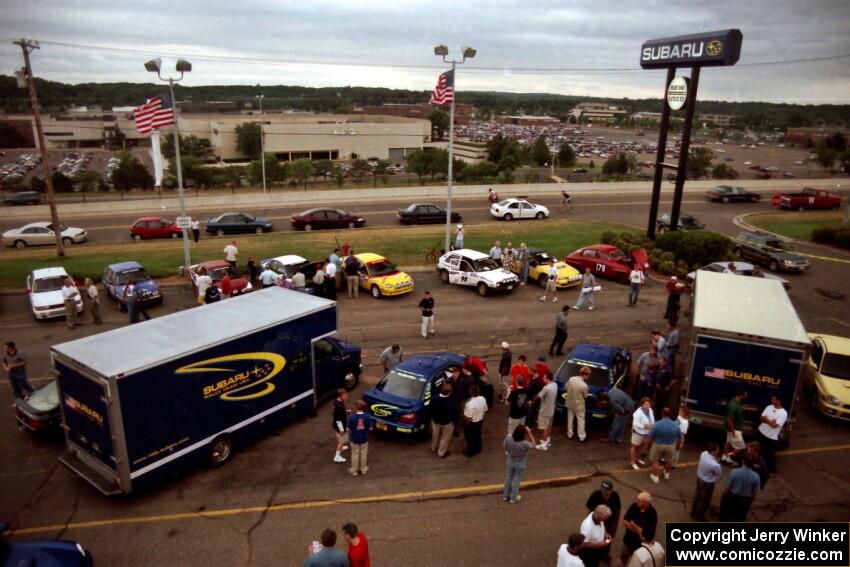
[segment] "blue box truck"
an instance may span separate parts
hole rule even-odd
[[[795,404],[803,371],[811,349],[811,343],[796,311],[781,283],[774,280],[698,270],[694,292],[692,326],[690,333],[686,377],[683,385],[692,423],[725,429],[726,404],[742,386],[749,394],[744,403],[745,432],[753,432],[763,409],[770,403],[770,396],[778,395],[789,414],[789,421],[785,429],[785,435],[793,428]]]
[[[336,338],[336,302],[275,287],[54,346],[50,352],[58,380],[66,444],[60,461],[105,494],[129,493],[205,461],[217,466],[230,459],[234,448],[313,411],[322,399],[334,396],[338,388],[354,389],[361,371],[361,349]]]

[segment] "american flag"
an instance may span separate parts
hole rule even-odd
[[[721,379],[725,379],[725,369],[716,368],[712,367],[706,367],[704,375],[707,377]]]
[[[174,116],[172,100],[169,92],[165,92],[159,96],[150,99],[144,104],[134,109],[134,117],[137,130],[142,134],[146,134],[153,130],[169,125],[174,124]]]
[[[436,105],[444,105],[454,101],[454,71],[447,71],[439,76],[437,84],[431,96],[430,103]]]

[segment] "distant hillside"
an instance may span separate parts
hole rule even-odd
[[[264,109],[295,109],[318,112],[349,112],[355,105],[378,105],[384,103],[415,103],[428,101],[429,92],[382,88],[346,87],[313,88],[297,86],[258,86],[240,85],[185,87],[177,85],[175,89],[178,99],[252,102],[255,95],[264,94]],[[785,128],[789,126],[838,125],[850,125],[850,105],[804,105],[749,102],[745,103],[699,100],[698,113],[737,115],[741,123],[762,128]],[[472,92],[458,93],[458,101],[475,105],[486,116],[498,114],[546,114],[562,118],[579,101],[607,102],[625,107],[629,112],[661,110],[661,99],[607,99],[549,94],[489,92]],[[40,102],[47,111],[54,112],[74,106],[134,106],[163,91],[164,85],[149,83],[84,83],[75,85],[36,79]],[[27,92],[17,87],[14,77],[0,74],[0,107],[8,112],[25,112],[29,109]]]

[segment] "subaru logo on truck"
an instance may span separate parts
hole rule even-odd
[[[269,381],[284,369],[286,361],[284,357],[275,353],[261,352],[252,352],[225,356],[208,359],[184,366],[176,370],[175,374],[206,373],[225,373],[229,374],[203,387],[203,398],[208,399],[216,397],[225,401],[240,401],[258,398],[266,395],[275,390],[275,385]]]

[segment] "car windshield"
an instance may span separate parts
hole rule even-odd
[[[220,281],[225,273],[227,273],[231,280],[240,277],[240,274],[230,267],[221,267],[209,270],[208,273],[212,280],[216,282]]]
[[[821,368],[821,373],[833,378],[850,381],[850,356],[833,353],[827,353],[824,357]]]
[[[397,272],[397,267],[387,259],[385,259],[368,264],[369,273],[373,276],[383,276],[392,274]]]
[[[60,233],[66,231],[68,227],[64,225],[59,225],[60,231],[59,230]],[[53,224],[49,224],[46,228],[48,228],[50,230],[54,230],[54,226]]]
[[[416,400],[421,399],[427,379],[423,376],[396,369],[392,369],[385,375],[377,385],[377,389],[386,393],[403,398]]]
[[[62,289],[65,276],[53,276],[55,277],[41,278],[34,281],[33,288],[33,292],[38,293],[56,291]]]
[[[542,252],[535,254],[535,258],[538,262],[542,264],[544,263],[548,263],[549,259],[551,258],[547,252]]]
[[[32,408],[40,412],[45,412],[55,410],[59,404],[58,381],[54,381],[39,389],[31,394],[27,401]]]
[[[473,262],[475,271],[478,272],[483,272],[495,270],[499,269],[499,265],[490,257],[477,259]]]
[[[765,245],[770,248],[776,250],[786,251],[790,251],[793,249],[783,242],[779,240],[772,240],[768,241],[765,241]]]
[[[587,382],[589,386],[604,387],[609,387],[609,371],[606,369],[597,368],[590,366],[591,374]],[[583,366],[587,366],[586,362],[575,359],[567,362],[560,370],[558,375],[561,380],[565,382],[572,376],[580,375],[580,371]]]
[[[506,200],[504,200],[500,202],[497,204],[501,207],[507,207],[510,203],[510,201]]]
[[[610,257],[615,260],[624,260],[628,259],[625,254],[621,250],[617,249],[615,249],[615,250],[609,253]]]
[[[406,212],[414,212],[418,205],[416,204],[412,204],[407,207],[403,209]]]
[[[142,268],[138,268],[118,273],[116,276],[116,283],[120,285],[126,285],[131,279],[136,282],[145,281],[151,279],[148,273]]]
[[[160,224],[163,226],[169,226],[173,224],[173,221],[170,219],[165,218],[161,218],[160,220]]]

